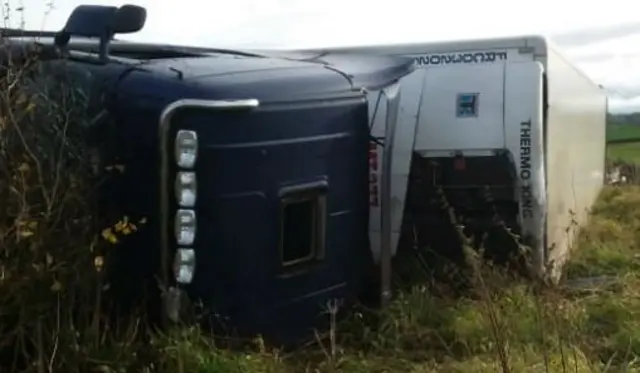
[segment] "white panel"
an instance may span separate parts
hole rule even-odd
[[[507,142],[507,148],[512,156],[516,166],[517,176],[516,200],[519,204],[519,221],[525,243],[529,244],[533,251],[533,265],[539,276],[544,270],[545,237],[546,233],[545,227],[547,211],[545,179],[545,170],[543,102],[543,66],[537,62],[507,63],[505,74],[505,127]]]
[[[567,258],[576,236],[576,226],[582,226],[587,222],[589,210],[593,205],[603,186],[604,179],[607,100],[605,92],[596,85],[560,54],[550,48],[547,63],[548,97],[549,108],[546,138],[547,142],[547,182],[549,211],[547,222],[547,246],[552,248],[548,260],[554,262],[554,275],[559,275],[558,271]]]
[[[395,137],[394,152],[392,159],[391,194],[392,253],[395,254],[399,238],[414,142],[420,99],[422,93],[424,77],[424,70],[418,70],[401,79],[402,95]],[[380,208],[380,185],[384,147],[377,144],[370,152],[371,159],[376,163],[370,163],[370,231],[371,247],[375,261],[379,260],[380,235],[381,231]],[[372,125],[371,135],[383,143],[386,126],[386,98],[377,91],[368,94],[370,119]]]
[[[417,130],[416,151],[500,149],[505,147],[503,114],[504,106],[504,64],[482,64],[480,65],[451,65],[426,69],[426,82],[420,110],[420,124]],[[466,117],[459,116],[458,109],[458,97],[462,94],[477,94],[477,111],[474,116]]]

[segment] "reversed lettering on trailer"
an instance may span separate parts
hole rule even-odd
[[[374,142],[370,142],[369,155],[369,179],[370,197],[369,195],[370,202],[370,206],[379,206],[379,179],[378,175],[379,165],[378,148],[378,144]]]
[[[532,124],[530,119],[520,123],[520,139],[519,143],[520,155],[520,172],[519,176],[522,182],[520,192],[522,215],[523,219],[529,219],[533,218],[534,199],[531,182],[529,182],[532,176],[531,154],[532,140],[531,128]]]
[[[415,56],[414,59],[419,66],[430,65],[464,64],[489,63],[505,61],[508,59],[508,55],[506,51],[489,51],[485,52],[477,52],[455,53],[440,53]]]

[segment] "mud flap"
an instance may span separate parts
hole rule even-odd
[[[506,64],[505,79],[505,126],[506,144],[516,166],[517,176],[516,200],[519,206],[519,224],[521,228],[522,243],[531,249],[531,266],[532,274],[539,278],[544,278],[546,271],[548,254],[546,247],[546,219],[547,215],[544,131],[543,66],[538,62],[519,62]]]

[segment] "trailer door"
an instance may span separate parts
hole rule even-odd
[[[426,83],[421,105],[415,150],[419,152],[448,151],[483,150],[503,149],[505,145],[504,112],[504,64],[480,64],[476,65],[451,65],[426,68]]]
[[[544,122],[544,70],[540,62],[512,62],[506,65],[505,94],[505,116],[507,147],[512,155],[516,167],[518,187],[516,188],[520,214],[519,218],[523,238],[533,251],[534,269],[538,274],[542,274],[546,253],[545,230],[547,215],[547,201],[545,159]]]

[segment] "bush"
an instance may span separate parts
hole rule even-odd
[[[34,58],[20,64],[11,64],[3,69],[0,84],[0,194],[4,203],[0,213],[0,305],[0,331],[1,371],[46,371],[53,372],[85,371],[83,365],[104,336],[106,324],[101,316],[105,241],[98,235],[100,223],[95,215],[97,199],[96,186],[99,181],[85,135],[88,121],[86,98],[69,84],[64,73],[49,70],[53,63],[44,63]]]

